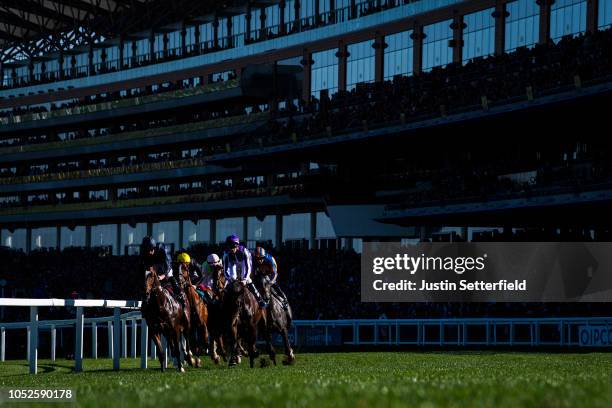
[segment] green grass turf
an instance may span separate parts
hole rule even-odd
[[[472,407],[612,407],[612,353],[570,354],[471,352],[386,352],[298,354],[296,366],[281,366],[250,369],[245,361],[237,368],[228,369],[225,365],[213,366],[209,359],[201,369],[188,368],[186,373],[180,374],[171,369],[161,374],[155,361],[147,371],[138,369],[139,359],[122,359],[120,372],[111,371],[112,363],[109,359],[84,360],[84,373],[72,373],[72,361],[62,360],[52,364],[47,360],[40,360],[39,375],[29,375],[26,361],[10,361],[0,364],[0,387],[58,388],[70,387],[76,390],[76,406],[101,407],[141,406],[163,407],[186,406],[215,407],[303,406],[326,407],[399,407],[408,406],[431,407],[437,406]],[[18,403],[11,405],[22,407],[33,404]],[[37,406],[50,407],[49,402]]]

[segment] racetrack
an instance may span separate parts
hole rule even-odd
[[[241,366],[229,369],[224,365],[216,367],[208,360],[202,369],[187,368],[187,373],[180,374],[170,368],[166,373],[161,374],[155,361],[147,371],[138,369],[139,359],[122,359],[122,371],[113,373],[109,359],[84,360],[84,373],[72,374],[73,361],[59,360],[52,365],[48,360],[40,360],[39,375],[29,375],[26,361],[8,361],[0,364],[0,387],[75,388],[77,406],[98,407],[113,407],[143,405],[158,407],[182,406],[225,407],[285,406],[346,407],[444,406],[509,407],[525,406],[540,407],[612,407],[612,353],[569,354],[490,352],[470,352],[391,352],[298,354],[296,366],[281,366],[250,369],[244,361]]]

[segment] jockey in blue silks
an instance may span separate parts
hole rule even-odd
[[[233,234],[226,238],[227,249],[223,256],[222,262],[226,279],[226,284],[230,281],[240,280],[245,283],[247,287],[255,297],[260,307],[265,308],[267,304],[251,280],[251,273],[253,269],[252,259],[250,251],[240,244],[240,240],[237,235]]]

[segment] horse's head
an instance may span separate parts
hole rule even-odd
[[[214,285],[214,288],[219,292],[221,292],[226,285],[225,274],[224,276],[223,270],[221,266],[214,266],[212,269],[212,277]]]
[[[156,287],[160,285],[159,279],[157,273],[156,273],[154,268],[151,268],[147,271],[145,271],[145,295],[148,297],[151,291]]]
[[[269,299],[270,295],[270,288],[271,284],[270,279],[266,276],[260,273],[255,275],[255,281],[256,285],[264,298]]]

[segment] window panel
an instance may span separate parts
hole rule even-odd
[[[62,249],[69,247],[86,247],[86,231],[84,226],[76,226],[73,231],[67,227],[61,227],[60,236],[60,245]]]
[[[117,246],[117,224],[107,224],[105,225],[96,225],[91,227],[91,239],[90,246],[95,247],[112,246],[114,255],[119,255],[119,249]]]
[[[574,35],[585,32],[586,28],[586,1],[582,0],[556,0],[554,4],[551,7],[550,36],[553,41],[558,42],[564,35]]]
[[[539,7],[536,3],[536,0],[519,0],[507,4],[506,9],[510,16],[506,19],[505,36],[505,51],[510,52],[519,47],[525,46],[531,48],[539,41]]]
[[[452,61],[452,49],[449,45],[449,40],[452,40],[453,36],[453,32],[450,26],[453,20],[446,20],[437,23],[425,26],[424,31],[425,37],[423,43],[423,71],[428,71],[435,67],[439,66],[443,67]]]
[[[347,59],[347,90],[354,89],[357,83],[373,82],[375,78],[374,68],[375,66],[375,51],[372,46],[375,41],[372,40],[362,42],[353,44],[349,44],[347,48],[349,55]]]
[[[473,58],[490,55],[494,54],[495,40],[495,20],[492,14],[495,8],[490,8],[481,11],[465,15],[464,22],[466,25],[463,36],[464,43],[462,59],[464,63]]]
[[[331,49],[329,50],[313,53],[312,58],[314,62],[311,67],[311,94],[319,99],[320,95],[320,91],[325,89],[329,90],[329,95],[336,93],[338,89],[338,58],[336,57],[337,49]]]
[[[602,29],[612,26],[612,0],[599,0],[598,7],[598,27]]]
[[[389,35],[384,38],[387,45],[384,52],[384,80],[390,80],[396,75],[412,75],[413,71],[413,41],[411,37],[412,30]]]

